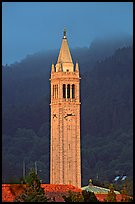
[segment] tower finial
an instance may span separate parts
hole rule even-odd
[[[51,71],[52,73],[55,72],[54,63],[52,61],[52,67]]]
[[[66,28],[64,28],[64,34],[63,38],[66,38]]]
[[[79,72],[78,60],[77,62],[76,60],[76,64],[75,71],[78,72]]]
[[[89,186],[90,186],[94,185],[92,183],[92,179],[89,179]]]

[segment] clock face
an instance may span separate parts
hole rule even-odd
[[[72,109],[68,108],[66,110],[65,108],[64,114],[64,118],[67,120],[71,121],[74,117],[75,115]]]

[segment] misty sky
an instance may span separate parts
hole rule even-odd
[[[71,2],[3,2],[2,5],[2,64],[10,64],[20,60],[24,58],[29,54],[35,53],[39,51],[51,49],[55,49],[60,48],[63,35],[63,31],[65,27],[67,31],[67,36],[70,48],[81,47],[89,47],[91,42],[98,37],[103,37],[120,35],[127,34],[132,35],[133,29],[133,3],[129,2]]]

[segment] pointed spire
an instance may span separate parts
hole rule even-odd
[[[56,72],[60,71],[59,70],[60,68],[62,72],[67,72],[68,69],[70,71],[68,72],[73,72],[74,68],[74,66],[70,52],[67,39],[66,34],[66,29],[64,29],[63,37],[62,42],[62,43],[59,54],[56,66]]]
[[[62,63],[60,62],[65,63],[72,63],[72,60],[69,48],[66,36],[66,30],[64,30],[64,34],[61,47],[59,54],[58,60],[57,63]]]
[[[52,63],[51,73],[52,71],[52,73],[55,72],[54,63]]]
[[[79,72],[78,60],[77,62],[76,60],[76,64],[75,71],[78,72]]]

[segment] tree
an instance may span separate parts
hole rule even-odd
[[[124,202],[128,202],[127,194],[126,187],[124,185],[123,188],[121,192],[122,197],[121,201]]]
[[[20,190],[21,192],[21,194],[17,195],[17,194],[11,185],[11,193],[15,195],[15,199],[14,202],[48,202],[49,199],[46,196],[44,190],[41,186],[40,180],[39,179],[37,175],[33,169],[31,169],[27,177],[25,178],[27,179],[23,179],[22,183],[24,184],[20,184],[16,190]]]
[[[93,192],[89,192],[85,190],[83,190],[82,193],[84,200],[84,202],[99,202],[96,197],[94,193]]]
[[[99,202],[96,197],[94,193],[92,192],[88,192],[85,190],[83,190],[82,193],[78,192],[75,192],[69,191],[69,194],[67,196],[63,195],[62,197],[63,197],[65,202]]]
[[[125,185],[124,184],[122,191],[121,189],[121,193],[122,197],[121,202],[133,202],[132,198],[127,195],[127,190]]]
[[[112,185],[111,183],[109,187],[110,191],[108,191],[107,198],[106,196],[105,202],[117,202],[116,197],[116,193],[114,191],[113,183]]]
[[[72,192],[70,189],[67,196],[65,195],[62,196],[65,202],[84,202],[84,200],[82,194],[79,192]]]

